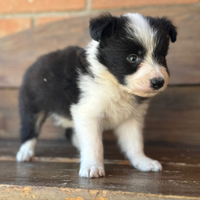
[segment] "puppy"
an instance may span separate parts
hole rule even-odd
[[[45,55],[41,57],[26,71],[20,91],[19,98],[19,103],[21,122],[21,134],[22,144],[17,155],[17,161],[29,161],[34,156],[36,143],[42,124],[48,116],[52,116],[57,124],[66,128],[73,127],[74,133],[72,137],[75,146],[80,149],[80,154],[81,160],[79,175],[82,177],[100,177],[105,176],[103,161],[103,154],[102,133],[104,130],[113,129],[118,138],[119,144],[122,150],[126,155],[134,167],[142,171],[159,171],[163,169],[159,162],[145,156],[143,149],[143,138],[142,131],[144,123],[144,119],[148,106],[150,98],[165,90],[168,84],[169,78],[169,72],[166,61],[166,56],[168,52],[169,42],[175,42],[177,34],[176,29],[168,19],[164,18],[155,18],[144,16],[140,14],[132,14],[128,13],[119,17],[112,16],[111,14],[105,14],[90,20],[90,34],[93,39],[86,48],[82,48],[74,46]]]

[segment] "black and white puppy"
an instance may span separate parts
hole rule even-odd
[[[102,133],[104,130],[113,129],[118,138],[122,150],[126,155],[134,167],[142,171],[159,171],[163,169],[159,162],[146,157],[143,151],[143,137],[142,132],[144,119],[150,98],[166,89],[169,78],[169,72],[166,62],[166,57],[170,40],[175,43],[177,34],[176,29],[168,19],[147,17],[140,14],[129,14],[118,17],[113,16],[109,14],[105,14],[90,20],[90,34],[93,40],[86,48],[75,47],[71,47],[48,54],[41,57],[28,69],[24,77],[20,92],[19,99],[21,122],[21,130],[22,144],[17,155],[17,161],[29,161],[34,156],[36,143],[37,138],[41,127],[47,116],[52,116],[57,124],[66,128],[73,127],[74,132],[73,136],[73,141],[76,147],[80,149],[81,161],[79,176],[83,177],[100,177],[105,175],[103,160],[103,154]]]

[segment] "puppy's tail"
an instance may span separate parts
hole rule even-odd
[[[67,128],[65,132],[65,135],[68,141],[74,145],[72,146],[75,146],[79,151],[80,149],[80,148],[77,136],[74,132],[73,128]]]

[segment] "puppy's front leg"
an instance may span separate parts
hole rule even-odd
[[[143,137],[142,133],[143,125],[143,120],[140,121],[132,118],[126,121],[121,124],[116,128],[115,132],[118,137],[119,141],[119,143],[122,149],[126,154],[130,161],[133,165],[136,168],[142,171],[159,171],[163,170],[161,164],[157,161],[147,157],[144,153],[143,148]]]
[[[105,174],[103,162],[103,151],[102,136],[102,132],[98,119],[90,118],[83,116],[80,113],[79,115],[74,117],[74,121],[75,129],[78,139],[80,147],[81,161],[80,167],[79,176],[84,177],[92,178],[93,177],[100,177],[105,176]]]

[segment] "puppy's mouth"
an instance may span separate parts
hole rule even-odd
[[[126,86],[124,87],[123,87],[126,91],[127,92],[130,94],[140,97],[145,98],[149,98],[153,97],[158,94],[164,91],[166,87],[163,87],[159,89],[156,89],[156,90],[151,87],[145,87],[147,88],[142,87]]]

